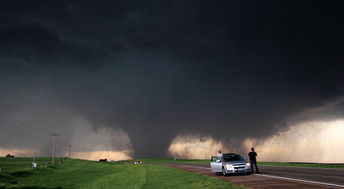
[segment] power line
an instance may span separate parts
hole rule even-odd
[[[33,127],[31,124],[25,123],[21,121],[15,119],[6,115],[1,112],[0,111],[0,116],[4,119],[6,119],[12,122],[13,123],[8,123],[11,125],[19,128],[24,129],[35,134],[39,134],[39,132],[42,136],[46,136],[46,133],[39,131],[43,129],[43,128],[38,129],[38,128]],[[31,128],[27,128],[28,125]]]
[[[11,150],[5,145],[1,143],[0,144],[0,145],[8,151],[12,153],[12,154],[16,154]]]
[[[13,126],[18,128],[23,129],[30,132],[26,132],[26,134],[30,134],[32,136],[36,137],[40,137],[45,136],[46,138],[46,135],[43,135],[41,134],[30,130],[22,127],[19,127],[19,126],[12,123],[8,123],[3,125]]]

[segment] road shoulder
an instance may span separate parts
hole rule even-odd
[[[224,180],[231,183],[248,187],[252,188],[263,189],[273,189],[278,187],[280,189],[301,188],[306,189],[315,188],[317,189],[342,188],[342,187],[323,185],[324,184],[304,182],[295,180],[291,180],[279,178],[265,177],[267,176],[253,174],[249,175],[241,175],[223,176],[219,176],[215,174],[210,172],[210,168],[202,166],[193,165],[187,164],[160,164],[158,165],[173,167],[183,169],[183,170],[199,174],[201,174],[213,177]]]

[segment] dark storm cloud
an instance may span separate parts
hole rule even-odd
[[[105,125],[120,128],[127,132],[138,156],[163,156],[172,139],[179,134],[191,134],[210,135],[224,141],[232,141],[240,136],[245,137],[265,137],[274,133],[276,125],[283,125],[287,118],[306,109],[321,106],[342,96],[344,82],[342,72],[343,68],[343,26],[341,21],[343,17],[338,5],[317,1],[301,2],[249,1],[245,2],[229,1],[210,2],[154,1],[135,2],[131,1],[120,2],[112,1],[91,2],[83,1],[10,1],[0,7],[0,81],[2,112],[12,113],[19,109],[38,112],[42,111],[36,104],[46,107],[44,116],[59,103],[58,108],[87,119],[97,128]],[[35,96],[38,92],[42,97],[34,100],[26,96]],[[67,128],[64,124],[50,127]],[[334,115],[342,116],[342,112]]]

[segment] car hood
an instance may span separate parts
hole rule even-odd
[[[229,162],[224,162],[224,164],[245,164],[248,162],[244,161],[227,161]]]

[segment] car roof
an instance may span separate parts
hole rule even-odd
[[[238,155],[240,154],[230,153],[224,153],[226,154],[222,154],[222,156],[227,155]],[[211,156],[214,157],[219,157],[217,156]]]
[[[227,153],[225,154],[222,155],[238,155],[240,154],[230,153]]]

